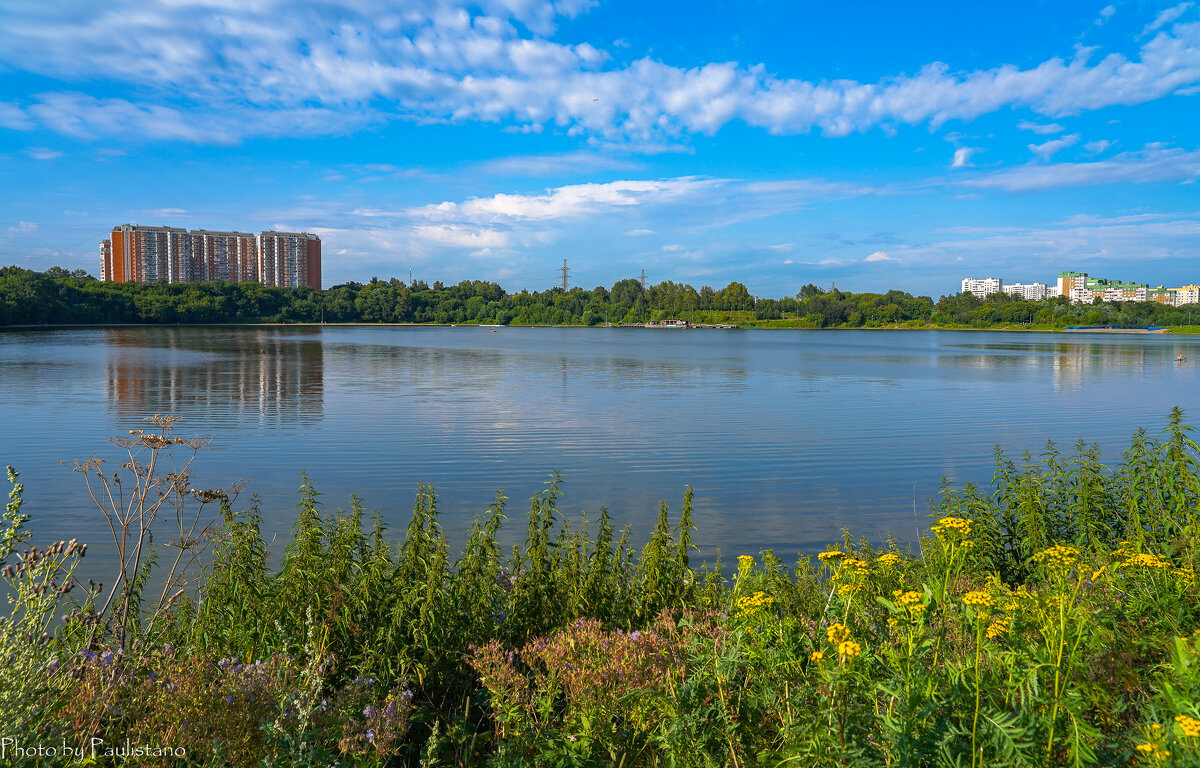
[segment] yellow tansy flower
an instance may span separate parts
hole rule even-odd
[[[830,643],[836,645],[850,639],[850,632],[848,628],[839,623],[831,624],[827,629],[827,638]]]

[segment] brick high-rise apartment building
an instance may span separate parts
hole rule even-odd
[[[265,231],[256,236],[247,232],[196,230],[126,224],[113,228],[110,239],[100,243],[101,279],[116,282],[202,282],[214,280],[241,282],[259,282],[265,285],[288,287],[306,285],[321,290],[321,242],[319,236],[309,233]]]
[[[263,231],[258,236],[258,249],[260,269],[260,281],[269,285],[295,286],[304,285],[319,287],[321,283],[321,242],[319,237],[310,233],[298,233],[271,231]]]
[[[192,271],[187,281],[202,281],[223,280],[235,282],[260,282],[258,250],[255,235],[243,232],[220,232],[204,230],[189,231]]]
[[[112,229],[111,240],[101,243],[101,253],[104,260],[101,271],[104,279],[117,282],[183,282],[187,280],[186,274],[190,268],[189,245],[186,229],[166,227],[144,227],[127,224]]]

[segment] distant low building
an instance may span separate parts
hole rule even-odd
[[[989,277],[987,278],[964,278],[962,281],[962,293],[970,293],[980,298],[984,298],[988,295],[996,293],[1001,293],[1003,288],[1003,281],[998,278]]]
[[[1026,300],[1035,301],[1041,300],[1047,298],[1050,287],[1045,284],[1039,283],[1024,284],[1016,283],[1003,286],[1002,291],[1006,294],[1012,295]]]

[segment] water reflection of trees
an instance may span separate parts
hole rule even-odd
[[[323,354],[319,329],[141,328],[106,328],[106,396],[121,416],[141,416],[158,413],[210,419],[228,418],[262,424],[289,424],[318,422],[323,416],[324,377]]]

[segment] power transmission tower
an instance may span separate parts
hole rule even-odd
[[[562,289],[564,294],[568,292],[568,280],[569,270],[567,265],[567,261],[564,257],[561,269]]]
[[[641,287],[644,292],[646,285],[646,277],[644,267],[641,271],[640,280]]]

